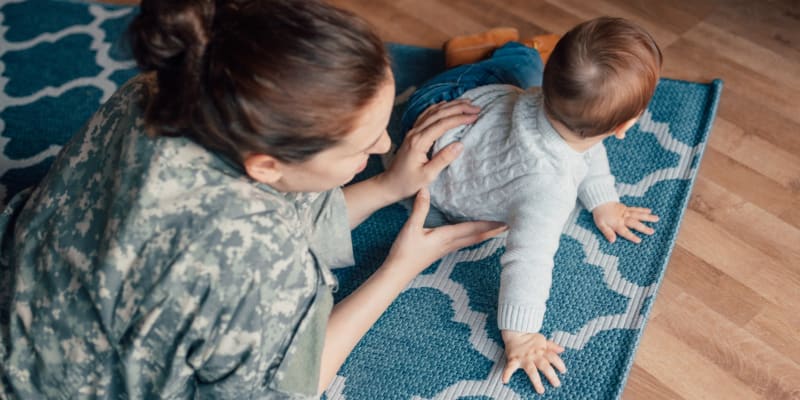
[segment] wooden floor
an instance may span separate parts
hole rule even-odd
[[[800,399],[800,0],[336,0],[332,3],[355,11],[372,22],[386,41],[434,47],[453,35],[477,32],[498,25],[517,27],[524,36],[548,32],[563,33],[584,19],[605,15],[632,18],[653,33],[665,56],[663,76],[705,82],[718,77],[725,81],[719,112],[672,258],[645,332],[623,398],[629,399]]]

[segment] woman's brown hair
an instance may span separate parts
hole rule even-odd
[[[300,162],[331,146],[352,129],[360,112],[389,79],[388,59],[383,43],[368,24],[359,17],[318,0],[142,0],[140,12],[131,23],[128,33],[132,50],[140,70],[157,72],[157,89],[146,106],[145,119],[148,129],[159,135],[187,137],[238,162],[251,153],[269,154],[285,162]]]
[[[579,24],[560,39],[550,56],[545,68],[542,87],[546,110],[550,116],[563,124],[572,131],[584,137],[596,136],[610,132],[632,118],[636,117],[644,111],[653,95],[658,82],[662,61],[661,52],[651,35],[634,23],[620,18],[602,17]]]

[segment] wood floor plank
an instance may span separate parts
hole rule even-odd
[[[800,2],[795,0],[781,1],[727,0],[708,17],[705,21],[728,31],[733,35],[747,38],[785,56],[795,63],[800,63],[800,29],[796,29],[800,24]]]
[[[715,266],[720,270],[758,293],[770,302],[800,309],[800,298],[797,294],[800,286],[800,275],[797,271],[782,266],[771,256],[757,249],[704,217],[695,211],[688,209],[684,215],[683,228],[678,238],[678,244],[691,253],[706,262]]]
[[[796,66],[788,59],[783,52],[778,52],[766,47],[761,43],[749,40],[744,37],[731,35],[729,31],[709,23],[701,22],[685,33],[682,37],[692,42],[693,46],[724,55],[733,62],[746,66],[750,69],[764,75],[777,84],[776,89],[800,91],[800,74],[795,70]]]
[[[759,136],[745,133],[743,129],[719,116],[714,123],[714,128],[709,140],[709,145],[713,148],[736,160],[751,169],[756,171],[780,184],[785,188],[796,193],[800,193],[800,154],[793,154],[779,147]]]
[[[787,87],[771,77],[769,69],[763,71],[742,63],[741,58],[746,56],[723,53],[703,45],[699,45],[686,37],[682,37],[664,51],[664,68],[663,75],[670,76],[674,69],[696,69],[704,72],[708,71],[707,65],[711,63],[715,65],[714,74],[729,84],[725,92],[731,91],[745,93],[751,97],[758,97],[760,103],[774,111],[778,115],[795,123],[800,123],[800,115],[797,111],[797,106],[800,102],[800,88]]]
[[[651,320],[646,326],[636,358],[636,364],[653,376],[681,397],[688,399],[759,399],[763,398],[744,383],[716,364],[702,355],[661,323],[656,323],[658,319],[665,316],[667,312],[663,312]],[[679,295],[681,289],[668,282],[664,282],[660,288],[659,302],[667,303]]]
[[[456,32],[459,34],[469,34],[482,31],[490,28],[466,16],[462,16],[458,18],[452,18],[455,13],[451,3],[447,1],[430,1],[420,2],[417,0],[396,0],[394,4],[398,9],[407,10],[414,10],[414,15],[416,19],[430,26],[434,26],[443,32]]]
[[[764,398],[777,400],[782,399],[789,400],[800,394],[800,366],[742,328],[729,321],[723,316],[710,310],[705,303],[686,293],[666,299],[667,311],[652,320],[650,325],[667,332],[699,354]],[[693,320],[702,320],[704,324],[698,324]],[[693,317],[686,318],[687,313]]]
[[[638,17],[643,17],[658,24],[666,29],[679,35],[692,28],[710,13],[714,10],[714,5],[715,1],[702,2],[698,0],[692,1],[691,7],[678,1],[642,0],[619,0],[612,2],[631,15],[635,15]]]
[[[658,20],[652,20],[646,15],[638,14],[630,11],[613,1],[598,0],[590,2],[579,0],[550,0],[551,4],[579,17],[584,20],[602,16],[614,16],[627,18],[636,22],[650,33],[661,47],[667,47],[680,38],[679,34],[668,29],[660,24]]]
[[[614,3],[627,10],[633,15],[646,16],[649,20],[654,21],[675,33],[680,34],[689,30],[702,21],[715,11],[717,4],[717,0],[674,0],[670,1],[654,0],[616,0]]]
[[[543,29],[532,24],[527,20],[509,11],[507,7],[501,6],[495,3],[487,3],[482,0],[466,0],[455,2],[450,2],[446,0],[437,0],[448,3],[455,13],[462,15],[481,24],[484,29],[467,32],[457,32],[457,34],[472,34],[489,28],[498,27],[511,27],[516,28],[520,33],[530,31],[543,32]]]
[[[643,368],[635,364],[631,370],[631,378],[624,391],[622,398],[626,400],[682,400],[683,398],[662,382]]]
[[[407,10],[398,9],[392,3],[381,3],[369,0],[331,0],[330,3],[349,10],[363,16],[370,16],[369,20],[375,27],[381,37],[384,41],[409,44],[415,44],[430,47],[439,47],[443,41],[450,37],[435,26],[430,25],[420,20]],[[414,29],[408,29],[411,25]]]
[[[702,300],[709,308],[725,316],[737,325],[743,327],[764,309],[766,301],[760,294],[684,249],[677,245],[673,252],[665,279],[695,297]]]
[[[508,0],[501,3],[493,0],[462,0],[452,3],[453,8],[472,19],[478,20],[486,26],[505,26],[514,27],[518,29],[522,38],[545,33],[554,33],[563,34],[571,27],[580,22],[579,18],[551,5],[543,0]]]
[[[800,229],[800,215],[794,214],[786,214],[800,209],[800,196],[761,174],[745,166],[736,160],[718,151],[712,147],[707,147],[705,153],[699,174],[703,177],[712,181],[739,197],[779,217],[785,222]]]
[[[781,218],[762,209],[728,191],[711,180],[702,176],[697,179],[689,205],[690,209],[703,215],[706,219],[730,232],[735,233],[736,237],[754,247],[765,254],[769,254],[784,267],[800,274],[800,229],[784,222]]]
[[[758,101],[756,97],[731,83],[725,86],[723,95],[719,105],[719,116],[736,125],[749,134],[753,134],[763,138],[778,147],[791,154],[800,154],[800,135],[795,134],[800,124],[781,115],[770,107]]]
[[[782,304],[776,305],[767,303],[764,306],[760,313],[751,319],[746,326],[746,329],[755,336],[759,338],[781,353],[792,359],[795,363],[800,364],[800,316],[795,308],[788,307]]]

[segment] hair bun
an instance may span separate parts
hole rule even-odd
[[[194,66],[201,59],[208,41],[214,14],[214,0],[144,0],[141,4],[140,12],[131,23],[129,30],[131,49],[140,69],[145,70],[181,69]]]

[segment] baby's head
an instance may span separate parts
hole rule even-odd
[[[661,52],[651,35],[636,24],[621,18],[602,17],[579,24],[563,36],[551,54],[545,68],[542,87],[546,111],[550,117],[581,137],[588,138],[611,133],[637,118],[646,108],[655,90],[659,77],[662,61]]]

